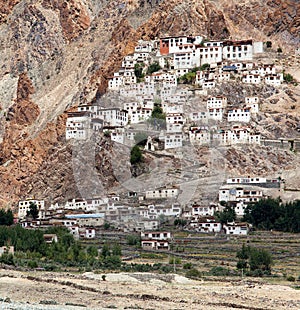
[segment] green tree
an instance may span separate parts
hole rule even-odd
[[[97,257],[98,255],[98,251],[97,247],[96,247],[92,245],[91,245],[89,246],[88,246],[86,250],[88,255],[91,257]]]
[[[27,216],[31,216],[33,219],[37,219],[38,217],[39,211],[37,206],[36,203],[32,202],[30,202],[29,206],[29,210],[27,212]]]
[[[140,246],[141,240],[140,236],[136,235],[129,235],[125,238],[127,239],[127,244],[130,245],[135,245]]]
[[[163,108],[162,110],[161,106],[157,105],[155,105],[151,115],[151,117],[157,119],[161,119],[165,120],[166,118],[165,112],[164,114],[163,112]]]
[[[110,246],[106,243],[104,243],[104,244],[101,251],[101,256],[104,258],[111,255]]]
[[[205,63],[202,65],[201,66],[199,69],[200,71],[204,71],[208,69],[209,67],[210,69],[210,65],[207,63]]]
[[[123,255],[122,254],[121,247],[119,244],[115,243],[112,248],[112,255],[119,256]]]
[[[174,226],[175,226],[179,227],[177,226],[184,227],[187,223],[188,222],[184,219],[180,219],[178,218],[174,220]]]
[[[252,274],[257,275],[265,273],[270,274],[271,272],[271,267],[273,263],[271,254],[266,250],[247,246],[246,247],[244,243],[241,250],[237,252],[237,258],[239,258],[239,260],[237,264],[237,268],[246,271],[248,268]]]
[[[280,204],[281,203],[280,199],[275,199],[270,198],[266,199],[263,199],[253,204],[248,205],[245,210],[243,220],[253,224],[256,228],[269,230],[275,228],[275,222],[282,216],[284,216],[284,211]]]
[[[283,72],[283,77],[284,81],[287,81],[285,82],[290,83],[294,81],[294,78],[291,74],[287,73],[288,74],[284,73]]]
[[[219,221],[223,224],[226,224],[228,222],[233,222],[236,218],[236,214],[234,208],[228,205],[226,205],[223,211],[219,212],[216,212],[216,215],[215,215],[218,221]]]
[[[186,84],[193,84],[195,81],[196,76],[196,72],[187,72],[187,73],[180,77],[179,79],[179,83]]]
[[[147,74],[149,75],[160,70],[161,68],[161,67],[157,61],[156,61],[151,64],[149,66],[147,70]]]
[[[144,77],[143,71],[144,67],[144,63],[139,64],[138,62],[136,65],[135,63],[134,70],[135,76],[139,79],[145,78]]]
[[[6,211],[7,210],[1,209],[0,210],[0,225],[2,225],[9,226],[13,224],[13,214],[11,210],[10,209]]]
[[[130,163],[133,165],[141,162],[142,160],[142,153],[139,147],[140,146],[135,145],[131,150],[130,157]]]

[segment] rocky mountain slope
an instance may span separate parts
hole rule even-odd
[[[152,39],[163,35],[200,34],[213,39],[231,38],[236,39],[252,37],[257,40],[271,40],[275,46],[281,45],[285,51],[291,46],[299,45],[300,15],[300,3],[295,0],[271,0],[267,1],[235,0],[167,0],[135,0],[121,1],[71,0],[67,1],[49,0],[10,0],[0,2],[0,119],[0,182],[1,186],[0,201],[2,205],[13,205],[21,197],[32,195],[48,195],[52,198],[62,197],[69,198],[77,194],[73,178],[69,169],[65,170],[72,156],[72,148],[67,146],[64,137],[66,115],[64,111],[76,105],[98,99],[105,91],[107,84],[107,77],[118,67],[123,56],[132,51],[138,39]],[[109,165],[105,165],[98,172],[109,174]],[[65,185],[55,187],[55,183]]]

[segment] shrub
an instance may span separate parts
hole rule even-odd
[[[287,281],[294,282],[296,281],[296,278],[293,276],[288,276],[287,279]]]
[[[269,48],[273,47],[272,46],[272,42],[271,41],[267,41],[266,43],[266,47]]]
[[[12,254],[10,253],[3,253],[0,257],[0,263],[3,263],[9,265],[15,265],[14,259]]]
[[[246,247],[244,243],[241,250],[237,252],[237,258],[239,258],[239,260],[237,264],[237,268],[246,271],[244,270],[250,269],[250,273],[256,273],[260,274],[257,276],[261,276],[264,272],[264,274],[271,274],[271,268],[272,264],[273,264],[271,255],[267,250],[263,249],[259,249],[252,247],[248,246]]]
[[[28,267],[34,269],[32,268],[37,268],[38,266],[37,262],[32,260],[28,261],[27,265]]]
[[[142,161],[142,153],[140,149],[136,144],[131,150],[130,163],[133,164],[131,165],[136,164]]]
[[[183,269],[187,269],[188,270],[192,269],[193,265],[192,263],[186,263],[183,265]]]
[[[127,239],[127,244],[130,245],[137,245],[139,246],[141,241],[140,236],[136,235],[129,235],[125,238]]]
[[[194,268],[189,270],[188,270],[185,275],[188,278],[196,279],[200,277],[201,277],[201,275],[200,271]]]
[[[289,83],[294,81],[294,78],[291,74],[287,73],[288,74],[284,73],[283,72],[283,76],[284,82],[285,80],[288,84]]]
[[[138,64],[135,64],[134,69],[135,76],[139,79],[143,78],[144,76],[143,72],[144,64],[145,63],[140,64],[136,63]]]
[[[178,257],[171,257],[169,260],[169,264],[175,264],[173,263],[177,264],[181,264],[181,259]]]
[[[209,272],[210,275],[217,276],[225,276],[229,275],[229,270],[225,268],[220,266],[218,266],[211,268],[211,270]]]
[[[151,116],[152,118],[161,119],[165,120],[166,116],[164,112],[163,114],[163,110],[159,105],[155,105],[155,106],[152,112]]]
[[[151,74],[160,70],[161,68],[161,67],[158,62],[152,62],[154,63],[150,64],[149,68],[148,66],[147,74]]]

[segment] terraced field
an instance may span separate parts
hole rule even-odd
[[[257,231],[245,236],[208,235],[206,234],[181,232],[175,232],[170,251],[159,251],[160,255],[146,255],[153,252],[145,251],[135,246],[128,246],[127,239],[128,234],[121,233],[103,232],[98,239],[93,241],[95,245],[101,247],[104,242],[115,243],[121,244],[123,256],[127,257],[129,263],[164,263],[168,264],[170,257],[175,256],[181,258],[181,264],[175,267],[179,272],[184,263],[190,262],[198,269],[202,272],[206,272],[215,267],[221,266],[230,270],[236,270],[236,262],[237,264],[236,252],[242,247],[243,243],[251,246],[268,250],[272,255],[274,263],[273,270],[273,274],[279,276],[294,276],[297,280],[300,275],[300,241],[299,234],[295,234],[276,232],[271,232]]]

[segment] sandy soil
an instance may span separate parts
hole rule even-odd
[[[0,270],[0,296],[2,300],[0,304],[0,309],[81,309],[84,305],[86,309],[205,309],[209,310],[220,309],[251,309],[256,310],[279,309],[300,309],[300,291],[288,286],[266,284],[262,280],[250,279],[220,279],[216,281],[208,280],[194,281],[178,275],[160,275],[148,273],[116,274],[106,274],[106,281],[102,281],[102,274],[87,273],[80,275],[61,273],[31,272],[20,272],[8,270]],[[52,303],[56,305],[47,305]]]

